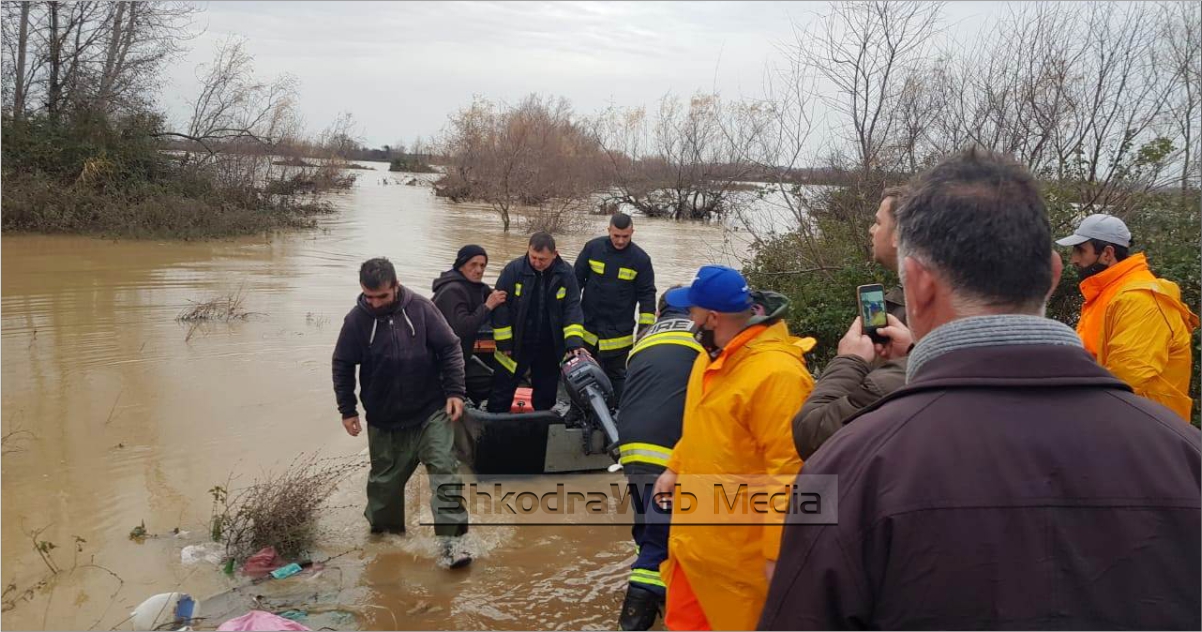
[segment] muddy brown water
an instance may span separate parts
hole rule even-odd
[[[448,267],[461,244],[480,243],[492,256],[485,280],[494,281],[503,263],[525,251],[524,233],[504,233],[496,216],[483,207],[447,204],[424,186],[401,186],[383,164],[373,164],[353,190],[334,197],[339,213],[322,219],[318,230],[206,243],[106,240],[82,237],[5,235],[2,239],[2,411],[5,438],[2,466],[2,581],[12,608],[2,614],[8,629],[129,629],[128,613],[149,595],[180,589],[202,599],[203,628],[245,612],[256,594],[270,610],[294,607],[339,615],[309,624],[372,629],[549,629],[614,627],[633,551],[627,526],[483,526],[471,530],[469,545],[478,559],[469,570],[453,573],[435,567],[436,540],[409,501],[409,535],[369,538],[361,512],[366,468],[342,485],[322,519],[318,559],[339,554],[321,573],[245,588],[245,580],[227,578],[212,563],[183,564],[181,549],[204,542],[211,504],[209,489],[236,474],[234,487],[312,452],[365,459],[366,436],[351,438],[342,430],[334,402],[328,363],[341,321],[357,296],[357,265],[368,256],[387,255],[396,264],[402,282],[429,296],[431,280]],[[688,280],[700,264],[729,261],[739,245],[716,226],[637,219],[635,240],[653,256],[659,288]],[[245,321],[211,324],[194,330],[174,319],[194,301],[240,292],[251,315]],[[572,261],[586,239],[604,233],[604,218],[590,218],[587,230],[560,239],[563,256]],[[29,534],[39,530],[60,573],[37,588],[48,572]],[[131,528],[142,524],[154,536],[140,543],[128,539]]]

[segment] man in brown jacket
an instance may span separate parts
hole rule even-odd
[[[837,475],[837,524],[802,524],[800,513],[789,516],[774,577],[759,625],[766,629],[1202,629],[1202,454],[1200,433],[1162,406],[1133,394],[1130,387],[1095,363],[1072,328],[1043,317],[1046,300],[1062,269],[1053,251],[1046,210],[1031,174],[1011,160],[976,149],[947,159],[922,177],[898,211],[899,250],[909,326],[918,343],[909,354],[907,385],[863,411],[808,461],[797,481],[801,492],[813,487],[811,476]]]
[[[891,360],[877,357],[872,340],[864,334],[858,317],[838,344],[838,356],[828,363],[803,406],[793,419],[794,442],[802,459],[806,460],[856,412],[904,385],[906,358]],[[891,187],[884,190],[870,233],[874,260],[892,271],[897,272],[897,252],[895,210],[905,195],[905,187]],[[900,288],[895,288],[885,296],[888,314],[905,323],[904,295]]]

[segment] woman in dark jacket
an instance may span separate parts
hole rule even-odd
[[[491,376],[479,363],[471,359],[474,345],[480,327],[488,321],[491,310],[505,301],[506,293],[502,291],[493,291],[482,281],[488,258],[486,251],[478,245],[467,245],[460,249],[452,268],[442,274],[433,283],[433,301],[460,340],[467,368],[467,389],[470,398],[479,401],[473,394],[480,393],[480,398],[487,397]]]

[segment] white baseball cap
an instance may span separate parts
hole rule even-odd
[[[1075,246],[1091,239],[1095,239],[1124,247],[1130,247],[1131,234],[1124,222],[1116,217],[1105,214],[1094,214],[1084,219],[1075,231],[1073,235],[1057,240],[1056,243],[1061,246]]]

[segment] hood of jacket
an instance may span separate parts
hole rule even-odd
[[[790,303],[789,299],[783,295],[776,292],[756,290],[750,293],[754,305],[763,310],[762,315],[758,315],[749,320],[749,325],[764,324],[771,324],[783,318],[787,313]]]
[[[413,295],[404,285],[398,285],[397,296],[397,300],[383,311],[378,312],[371,307],[363,293],[358,296],[356,303],[357,308],[373,319],[380,319],[397,314],[405,309],[412,301]]]
[[[457,283],[466,285],[470,289],[475,289],[479,290],[488,286],[484,283],[470,280],[457,269],[451,269],[444,272],[432,282],[432,291],[436,293],[446,286]]]
[[[662,320],[683,318],[686,319],[690,318],[688,310],[689,309],[673,307],[669,305],[665,305],[665,308],[658,314],[657,322]]]
[[[575,275],[572,267],[558,255],[548,267],[540,273],[539,271],[535,270],[530,263],[528,255],[525,254],[520,257],[521,265],[519,272],[524,275],[555,274]]]

